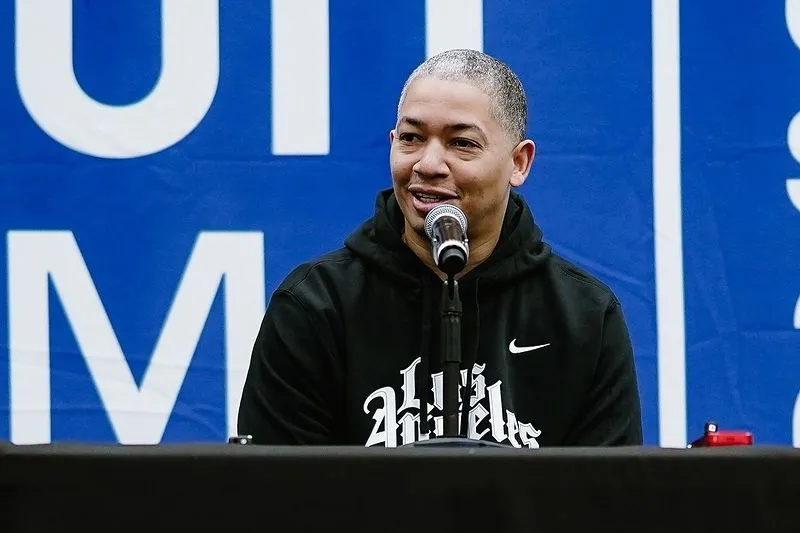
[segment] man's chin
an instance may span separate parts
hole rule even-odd
[[[412,231],[421,238],[425,240],[429,239],[428,238],[424,226],[424,220],[419,218],[420,217],[415,216],[410,220],[404,215],[405,218],[404,231],[408,232],[409,230]]]
[[[405,221],[406,228],[410,227],[416,232],[422,231],[424,235],[424,226],[425,220],[416,210],[411,203],[406,201],[400,203],[400,209]]]

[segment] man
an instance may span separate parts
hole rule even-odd
[[[425,213],[440,203],[451,203],[467,214],[470,259],[458,278],[462,303],[462,380],[470,397],[459,418],[467,436],[517,447],[631,445],[642,444],[640,404],[631,344],[619,301],[606,286],[550,251],[523,198],[511,189],[524,184],[536,150],[533,142],[525,137],[528,104],[520,81],[506,65],[484,53],[468,50],[450,50],[428,59],[411,74],[400,97],[396,127],[390,132],[392,189],[378,193],[374,216],[348,237],[343,248],[296,268],[274,292],[256,340],[240,406],[239,433],[251,435],[256,444],[344,444],[396,446],[442,435],[442,378],[439,354],[439,308],[444,276],[435,266],[424,230]]]

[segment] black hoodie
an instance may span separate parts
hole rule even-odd
[[[443,282],[413,254],[400,238],[404,220],[391,190],[379,192],[374,216],[348,237],[343,248],[296,268],[273,293],[256,340],[239,410],[238,433],[251,435],[256,444],[342,444],[396,446],[442,434],[442,378],[439,350],[440,301]],[[461,426],[469,438],[495,441],[517,447],[627,445],[642,444],[640,403],[631,344],[620,303],[608,287],[552,252],[521,195],[511,192],[498,245],[489,258],[458,281],[462,304],[462,383],[468,383],[469,406],[461,411]]]

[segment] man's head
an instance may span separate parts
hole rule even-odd
[[[527,107],[525,93],[517,76],[503,63],[483,53],[472,50],[451,50],[432,57],[413,70],[403,88],[398,107],[397,125],[390,133],[391,146],[390,159],[394,191],[406,221],[406,229],[414,231],[418,237],[424,237],[424,219],[427,212],[440,202],[450,203],[463,209],[469,221],[469,232],[472,245],[481,245],[483,241],[497,239],[505,211],[510,187],[522,185],[528,175],[535,150],[533,142],[525,138]]]
[[[515,143],[524,140],[527,122],[527,102],[525,92],[519,79],[507,65],[484,53],[468,49],[454,49],[435,55],[420,65],[410,74],[403,87],[398,105],[398,121],[400,117],[402,105],[411,84],[417,79],[432,78],[447,81],[465,82],[481,90],[490,97],[492,115]]]

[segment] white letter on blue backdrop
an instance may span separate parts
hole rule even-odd
[[[277,155],[325,155],[329,153],[330,143],[329,9],[328,0],[271,0],[272,128],[272,154]]]
[[[239,401],[249,361],[250,350],[265,308],[263,234],[255,232],[203,232],[199,234],[139,388],[136,382],[72,233],[67,231],[10,231],[8,237],[10,408],[10,440],[17,444],[49,443],[51,439],[51,415],[49,317],[49,282],[53,284],[118,441],[124,444],[156,444],[161,440],[220,285],[224,279],[226,432],[235,435]]]
[[[443,51],[454,48],[464,48],[483,51],[483,0],[425,0],[425,23],[426,57],[430,57]]]
[[[93,156],[112,159],[140,157],[159,152],[182,140],[201,122],[210,107],[216,93],[219,76],[219,0],[162,0],[162,68],[159,79],[150,94],[140,101],[128,105],[112,106],[98,102],[87,95],[77,81],[73,66],[72,0],[16,0],[16,77],[22,101],[33,119],[49,136],[70,149]]]
[[[796,46],[800,47],[800,3],[796,0],[787,0],[785,4],[785,17],[788,30]],[[800,164],[800,113],[796,113],[790,123],[787,134],[787,144],[792,155]],[[793,416],[793,443],[794,447],[800,447],[800,394],[798,394],[794,407]],[[795,207],[800,211],[800,179],[788,179],[786,184],[788,196]],[[794,311],[793,323],[796,329],[800,329],[800,298],[799,296]]]

